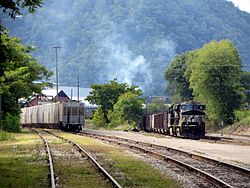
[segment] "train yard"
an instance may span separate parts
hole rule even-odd
[[[199,155],[193,154],[180,150],[175,149],[168,147],[152,144],[147,143],[124,138],[112,136],[101,135],[86,133],[79,133],[85,135],[125,147],[142,152],[161,160],[167,162],[184,169],[198,176],[197,178],[192,180],[200,187],[210,187],[212,183],[215,187],[249,187],[250,183],[250,170],[223,162]],[[202,181],[199,177],[203,177],[203,181]]]
[[[0,187],[51,187],[51,176],[56,180],[55,187],[119,187],[113,185],[101,172],[92,166],[93,162],[90,163],[90,159],[85,154],[78,152],[79,148],[76,149],[75,146],[79,146],[87,149],[92,156],[108,173],[112,175],[122,187],[178,187],[182,187],[179,182],[175,181],[174,178],[169,178],[167,174],[157,169],[138,158],[137,155],[128,151],[123,148],[113,146],[91,138],[70,134],[55,130],[48,130],[59,136],[70,140],[71,144],[53,135],[38,129],[40,136],[32,130],[24,129],[22,134],[17,134],[15,139],[1,143],[0,148],[0,168],[2,169],[0,173]],[[44,142],[41,137],[47,141],[53,162],[53,167],[55,176],[50,175],[54,173],[49,172],[46,152]],[[17,161],[22,164],[14,167],[11,164]],[[7,149],[9,154],[6,157]],[[9,160],[14,161],[9,164]],[[29,183],[25,180],[29,178]]]
[[[99,172],[100,172],[114,188],[121,188],[121,187],[117,182],[101,165],[84,149],[79,145],[73,141],[62,137],[55,134],[51,132],[46,130],[46,131],[43,130],[42,132],[46,134],[49,134],[55,137],[68,143],[73,147],[75,147],[75,150],[79,152],[82,156],[83,158],[88,159],[93,166],[96,167],[98,173]],[[49,146],[48,142],[41,133],[41,132],[35,129],[33,130],[36,132],[37,132],[43,141],[45,145],[46,153],[47,153],[49,166],[50,172],[48,176],[49,178],[50,176],[50,184],[52,188],[55,188],[56,186],[56,179],[61,177],[56,177],[55,173],[54,168],[52,157],[51,150]],[[102,184],[99,185],[105,186],[106,183]],[[105,180],[101,180],[101,182],[105,182]]]

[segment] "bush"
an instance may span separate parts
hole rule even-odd
[[[6,113],[5,118],[2,123],[2,128],[4,131],[11,132],[17,132],[15,133],[21,132],[20,119],[18,116],[14,116],[9,113]]]
[[[250,111],[248,110],[235,110],[234,113],[237,118],[238,121],[241,121],[245,119],[250,117]]]
[[[98,108],[95,112],[93,118],[93,122],[95,126],[100,127],[104,127],[106,126],[106,122],[105,119],[104,114],[101,108]]]
[[[7,140],[12,139],[12,135],[11,134],[4,131],[1,131],[0,129],[0,141],[4,141]]]

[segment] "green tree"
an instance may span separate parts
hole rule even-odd
[[[19,111],[18,100],[20,98],[26,98],[35,93],[40,93],[45,86],[49,86],[49,83],[44,81],[48,80],[52,73],[47,70],[43,65],[37,63],[36,59],[34,59],[29,53],[34,49],[30,46],[23,46],[20,39],[18,39],[11,37],[6,34],[2,34],[0,37],[0,51],[2,59],[0,61],[1,66],[2,64],[0,75],[0,93],[2,97],[2,105],[3,117],[8,112],[14,116],[19,116],[20,110]],[[39,81],[41,82],[34,82]]]
[[[250,89],[250,72],[243,72],[243,74],[241,78],[241,83],[244,88],[245,88],[247,93],[246,92],[247,98],[248,105],[250,105],[250,91],[249,93]]]
[[[108,115],[108,111],[111,110],[112,112],[114,104],[117,102],[119,97],[123,94],[130,91],[131,92],[138,95],[138,96],[142,95],[142,91],[136,86],[132,86],[130,87],[125,83],[119,84],[116,79],[113,80],[109,82],[111,83],[105,84],[95,84],[91,85],[92,91],[91,91],[89,96],[87,96],[87,100],[92,104],[100,105],[100,107],[102,110],[104,114],[104,117],[107,123],[109,123]]]
[[[52,73],[47,70],[43,65],[37,63],[36,59],[34,59],[29,53],[34,49],[30,46],[23,46],[20,39],[8,36],[8,32],[2,24],[0,23],[0,89],[0,119],[0,127],[8,131],[12,131],[16,132],[20,131],[19,122],[20,109],[18,103],[18,99],[24,97],[28,97],[34,93],[40,93],[42,88],[49,85],[49,84],[43,81],[48,80]],[[18,15],[22,15],[22,9],[28,8],[28,13],[34,13],[37,8],[41,6],[42,0],[10,0],[6,1],[0,0],[0,9],[2,9],[4,13],[8,13],[11,17],[15,19]],[[40,81],[40,83],[38,82],[35,83],[35,81]]]
[[[147,104],[146,111],[146,113],[155,113],[165,111],[168,109],[168,105],[166,105],[163,101],[158,99],[154,99],[151,103]]]
[[[109,116],[110,121],[113,126],[116,125],[122,124],[126,122],[130,123],[128,124],[136,125],[137,122],[143,113],[142,104],[143,104],[143,100],[139,98],[139,95],[131,92],[127,92],[122,95],[119,98],[116,104],[114,105],[113,110]]]
[[[134,61],[140,54],[144,57],[145,63],[141,64],[137,69],[133,69],[132,82],[137,85],[144,87],[144,92],[148,95],[163,95],[164,92],[165,82],[162,76],[164,70],[175,54],[180,54],[187,51],[199,48],[204,44],[214,40],[219,40],[227,38],[233,41],[239,50],[243,64],[250,65],[250,37],[249,33],[250,29],[250,14],[244,11],[240,11],[234,6],[232,2],[224,0],[204,0],[200,1],[188,0],[183,1],[169,0],[148,0],[144,1],[128,0],[98,0],[80,0],[70,1],[64,0],[62,4],[52,0],[46,2],[35,16],[25,15],[24,19],[10,22],[8,16],[1,18],[12,31],[17,36],[23,36],[25,44],[31,42],[39,46],[39,53],[35,54],[39,61],[45,63],[46,67],[52,68],[51,61],[48,61],[48,55],[52,53],[49,47],[54,39],[64,44],[63,50],[64,56],[68,58],[61,64],[60,71],[64,76],[60,78],[61,84],[72,85],[76,83],[73,74],[84,75],[85,78],[84,83],[88,88],[91,83],[108,82],[111,75],[125,71],[120,69],[126,62],[131,62],[128,67],[135,65]],[[10,0],[6,0],[3,2],[10,2]]]
[[[18,15],[22,15],[22,10],[26,8],[28,8],[28,10],[30,13],[34,13],[38,7],[41,7],[42,3],[43,0],[1,0],[0,3],[0,8],[4,11],[2,12],[7,13],[13,18],[14,18]]]
[[[233,111],[242,107],[245,103],[246,97],[245,92],[245,88],[242,87],[241,81],[243,73],[241,69],[242,67],[238,52],[236,48],[231,41],[227,40],[223,40],[218,42],[213,41],[205,45],[195,53],[195,57],[189,62],[187,72],[190,76],[189,83],[190,81],[190,86],[196,99],[205,103],[207,107],[207,113],[209,118],[215,122],[219,122],[223,120],[230,123],[234,116]]]
[[[192,89],[190,89],[189,85],[190,85],[189,81],[185,73],[187,68],[187,63],[194,53],[195,52],[187,52],[180,55],[177,55],[171,63],[167,70],[166,69],[164,77],[168,82],[167,90],[166,88],[167,93],[172,94],[172,99],[173,103],[178,103],[188,99],[188,98],[192,97]]]
[[[104,117],[104,114],[101,108],[98,108],[95,112],[93,118],[93,122],[95,126],[100,127],[105,127],[106,125],[106,121]]]

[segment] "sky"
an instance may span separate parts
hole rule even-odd
[[[231,1],[236,5],[234,6],[239,7],[240,10],[245,11],[249,13],[250,13],[250,0],[228,0]]]

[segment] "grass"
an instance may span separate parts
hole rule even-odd
[[[57,143],[53,145],[51,145],[52,151],[54,151],[53,157],[55,172],[58,178],[58,183],[59,187],[64,188],[72,187],[76,188],[80,187],[93,188],[100,187],[104,188],[106,187],[110,187],[112,186],[108,183],[110,182],[105,181],[98,171],[94,168],[92,166],[86,158],[82,158],[78,153],[78,152],[73,149],[71,145],[65,143],[60,145]]]
[[[12,134],[4,131],[0,130],[0,141],[13,140],[14,138]]]
[[[174,180],[170,178],[157,169],[153,167],[149,164],[145,162],[140,160],[133,154],[124,151],[124,149],[110,145],[104,143],[90,138],[63,133],[56,133],[65,137],[73,140],[80,144],[89,151],[95,153],[97,157],[99,162],[103,165],[106,170],[110,171],[111,175],[120,183],[122,187],[128,187],[132,188],[139,187],[155,188],[155,187],[159,188],[172,187],[180,187],[180,185]]]
[[[100,187],[104,188],[107,187],[111,187],[111,185],[103,179],[103,178],[95,168],[93,168],[89,162],[85,160],[86,161],[76,161],[70,160],[65,158],[65,159],[60,158],[60,160],[55,160],[56,173],[59,178],[58,181],[59,187],[65,188],[69,187],[73,187],[75,188],[79,187],[93,188]]]
[[[12,139],[2,141],[0,145],[0,187],[20,188],[33,187],[39,188],[45,187],[49,187],[49,181],[47,178],[48,168],[44,151],[44,147],[37,134],[24,129],[22,133],[16,134],[12,134]],[[95,153],[98,160],[123,187],[148,187],[181,187],[178,183],[147,163],[140,160],[133,153],[124,152],[124,149],[103,143],[94,139],[79,136],[61,132],[55,132],[75,141],[91,152]],[[89,188],[102,187],[102,188],[111,187],[110,183],[103,179],[103,178],[99,173],[89,162],[86,157],[81,157],[70,145],[55,138],[50,140],[50,144],[55,167],[55,171],[58,178],[58,185],[63,188],[74,187],[78,188],[83,187]]]
[[[2,141],[0,145],[0,187],[17,188],[38,187],[48,187],[47,174],[48,170],[45,158],[45,156],[42,156],[39,151],[43,149],[38,146],[37,137],[35,133],[30,132],[26,131],[19,134],[13,134],[13,137],[15,137],[15,140]]]

